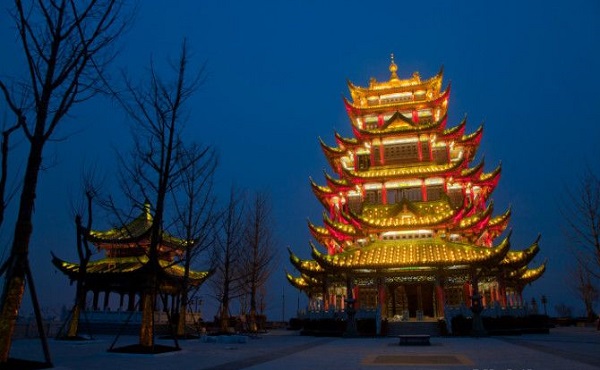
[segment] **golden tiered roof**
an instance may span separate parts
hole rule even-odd
[[[453,242],[439,238],[414,239],[410,240],[376,240],[362,247],[354,249],[333,255],[327,255],[320,252],[313,246],[312,251],[312,256],[318,264],[324,267],[344,270],[355,269],[386,269],[416,267],[444,267],[460,265],[495,263],[503,258],[510,248],[509,238],[507,237],[496,247],[480,247],[463,243]]]
[[[130,222],[123,226],[112,228],[104,231],[90,230],[87,236],[87,239],[102,249],[111,248],[127,248],[132,246],[147,246],[149,242],[150,231],[153,224],[153,218],[150,204],[146,202],[140,214]],[[165,232],[162,232],[161,239],[161,245],[167,249],[182,250],[189,244],[195,241],[188,241],[173,236]]]
[[[348,80],[348,87],[353,101],[352,106],[356,108],[370,108],[378,106],[396,106],[409,103],[415,104],[413,100],[404,102],[399,99],[395,100],[396,94],[404,92],[423,92],[418,94],[422,98],[418,100],[426,101],[438,96],[441,90],[443,75],[443,69],[442,67],[436,76],[426,80],[422,80],[418,72],[414,72],[410,78],[406,79],[399,79],[397,72],[398,68],[392,54],[392,59],[389,67],[390,77],[388,81],[378,82],[375,78],[371,78],[368,87],[359,87]],[[385,99],[382,104],[382,97]]]
[[[105,258],[95,261],[88,262],[86,269],[86,274],[91,275],[124,274],[130,274],[140,270],[148,263],[148,256],[137,256],[135,257],[111,258]],[[62,260],[53,255],[53,264],[67,275],[74,277],[78,276],[80,267],[78,263],[73,263]],[[165,260],[159,260],[160,267],[170,276],[180,278],[184,277],[184,267]],[[209,277],[210,271],[199,271],[189,270],[189,279],[194,283],[199,284]]]

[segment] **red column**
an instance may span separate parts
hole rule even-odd
[[[422,147],[421,138],[420,140],[421,135],[418,135],[418,139],[417,144],[418,155],[419,161],[422,161],[423,159]]]
[[[419,121],[418,111],[415,108],[412,112],[412,118],[413,122],[418,123]]]
[[[385,164],[384,151],[384,146],[382,142],[380,140],[379,148],[380,164],[383,165]]]
[[[382,196],[382,204],[387,204],[387,190],[384,183],[383,185],[382,183],[382,188],[381,192]]]
[[[433,142],[430,141],[429,144],[429,160],[432,161],[433,161]]]
[[[445,301],[445,293],[443,287],[443,286],[440,282],[436,282],[435,288],[436,290],[436,312],[438,317],[443,317],[444,315]]]
[[[422,178],[421,188],[422,196],[422,201],[427,201],[427,189],[424,178],[423,180]]]
[[[463,297],[465,304],[467,307],[471,307],[471,298],[470,300],[471,294],[471,287],[469,282],[465,282],[463,286]]]
[[[500,283],[499,290],[500,299],[500,303],[503,308],[506,308],[507,304],[506,293],[506,289],[503,283]]]
[[[378,304],[381,315],[382,318],[387,317],[386,303],[386,299],[385,284],[380,281],[378,283]]]

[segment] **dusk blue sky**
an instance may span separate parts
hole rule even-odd
[[[541,233],[541,250],[531,266],[548,261],[546,275],[525,290],[526,299],[547,295],[550,307],[562,302],[579,309],[580,305],[565,285],[566,270],[571,262],[559,207],[568,187],[575,186],[586,167],[600,174],[600,2],[577,0],[573,1],[510,1],[496,2],[458,1],[251,1],[139,1],[139,13],[121,42],[122,50],[113,65],[115,78],[120,68],[141,77],[151,58],[160,66],[177,57],[183,37],[187,38],[196,66],[206,63],[206,81],[192,100],[186,136],[217,148],[220,158],[217,179],[219,197],[224,200],[232,184],[251,190],[268,190],[271,196],[281,259],[272,279],[270,318],[281,319],[281,294],[286,293],[286,317],[295,312],[298,293],[285,282],[284,269],[293,270],[287,259],[287,245],[302,257],[309,257],[307,218],[320,225],[322,208],[310,190],[309,176],[323,185],[323,168],[328,168],[317,138],[333,146],[335,130],[348,137],[352,135],[341,97],[348,96],[346,81],[365,86],[371,76],[383,81],[389,77],[390,53],[394,53],[400,77],[408,77],[416,70],[426,79],[444,67],[444,85],[452,83],[448,126],[455,126],[467,114],[467,132],[473,132],[483,121],[485,130],[477,158],[485,157],[487,172],[502,163],[502,178],[492,197],[498,214],[512,205],[512,249],[524,249]],[[59,137],[68,139],[47,146],[44,158],[49,168],[41,174],[31,250],[31,258],[42,306],[55,309],[72,303],[74,290],[50,262],[50,250],[65,259],[77,260],[69,201],[71,194],[78,191],[81,168],[87,163],[97,163],[110,184],[115,162],[113,147],[127,148],[131,141],[125,115],[109,101],[99,98],[78,107],[61,127]],[[0,78],[24,74],[13,27],[4,3],[0,17]],[[14,226],[8,220],[2,227],[2,245],[6,245]],[[4,123],[13,119],[0,102],[0,117]],[[203,288],[208,303],[208,288]]]

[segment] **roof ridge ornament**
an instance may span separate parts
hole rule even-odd
[[[390,59],[391,57],[391,62],[389,68],[389,70],[391,74],[390,81],[395,80],[399,80],[397,73],[398,67],[395,63],[394,56],[393,52],[392,54],[391,52]]]

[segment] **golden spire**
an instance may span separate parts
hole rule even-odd
[[[390,80],[398,80],[398,77],[397,72],[398,68],[394,61],[394,55],[395,54],[391,53],[391,62],[389,68],[390,73],[391,71],[391,75]]]

